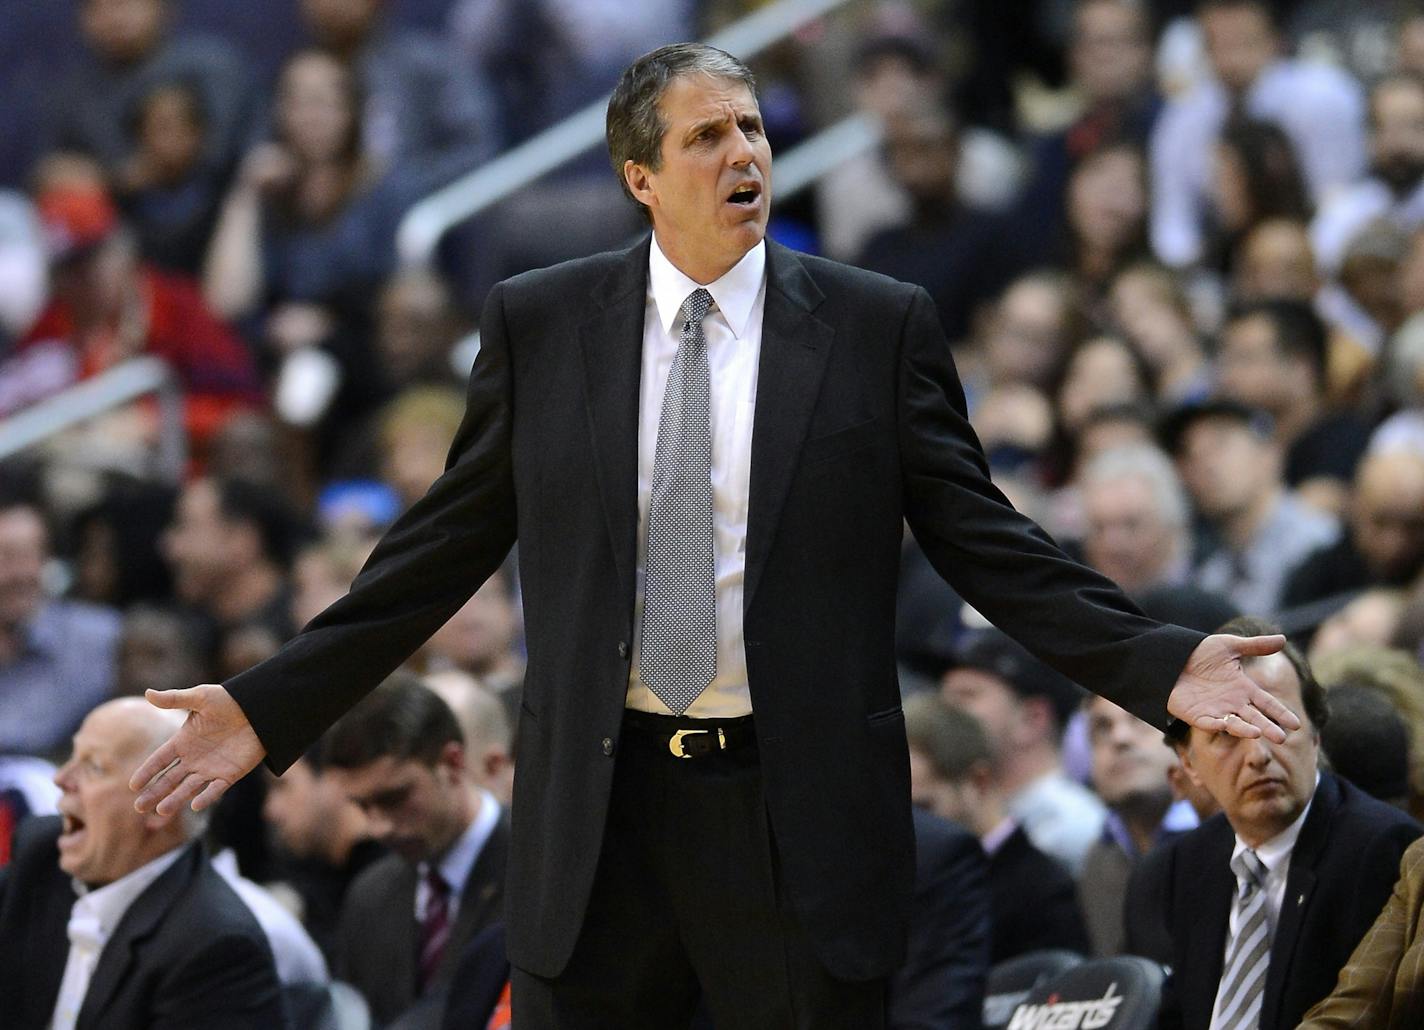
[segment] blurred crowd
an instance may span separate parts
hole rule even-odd
[[[922,285],[935,300],[995,482],[1072,553],[1116,581],[1153,616],[1210,632],[1244,615],[1291,638],[1300,699],[1317,680],[1335,715],[1316,720],[1323,766],[1397,809],[1424,816],[1424,5],[1387,0],[856,0],[754,59],[772,148],[783,153],[853,111],[873,116],[880,139],[776,203],[770,233],[782,242]],[[281,6],[270,33],[242,32],[217,0],[72,0],[37,12],[0,11],[28,41],[6,74],[0,154],[0,421],[140,355],[163,358],[179,385],[187,457],[180,482],[163,477],[155,457],[168,412],[148,399],[104,414],[0,463],[0,867],[20,852],[22,818],[59,814],[64,871],[87,869],[73,833],[149,833],[73,772],[83,747],[125,751],[105,768],[134,767],[132,741],[158,739],[127,697],[227,678],[268,656],[348,587],[381,533],[437,478],[460,419],[484,293],[506,275],[634,240],[642,223],[595,150],[455,228],[418,268],[397,259],[396,228],[413,203],[602,97],[631,57],[673,39],[701,38],[762,5],[744,0],[619,3],[597,0],[306,0]],[[462,957],[491,973],[478,1017],[499,1026],[498,862],[514,775],[523,666],[517,553],[376,697],[284,776],[254,775],[163,849],[200,837],[266,930],[284,984],[353,984],[378,1022],[431,1026]],[[1145,857],[1231,806],[1158,731],[1056,676],[998,635],[937,576],[906,535],[897,637],[918,807],[965,826],[989,856],[983,968],[1042,948],[1171,958],[1172,929],[1129,884]]]

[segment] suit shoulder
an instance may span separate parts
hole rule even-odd
[[[1344,839],[1358,844],[1364,836],[1383,836],[1406,843],[1414,841],[1424,833],[1424,827],[1407,813],[1366,793],[1345,780],[1338,778],[1341,800],[1334,817],[1340,829],[1345,830]]]
[[[589,287],[621,267],[633,257],[633,250],[603,252],[520,273],[501,282],[498,287],[510,295],[521,297],[533,295],[547,303],[549,297],[563,293],[575,296],[580,287]]]
[[[855,298],[870,297],[886,300],[900,299],[903,303],[922,289],[917,286],[900,281],[883,274],[815,255],[793,252],[811,277],[826,290],[849,291]]]
[[[369,910],[383,907],[393,890],[402,888],[413,890],[415,881],[415,872],[405,860],[394,854],[388,854],[372,862],[353,878],[346,891],[344,908],[350,910]]]
[[[196,921],[188,925],[203,925],[207,936],[244,937],[266,942],[266,936],[252,910],[207,858],[203,856],[191,888],[187,893],[184,906],[187,919]]]

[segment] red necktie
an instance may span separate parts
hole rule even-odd
[[[422,992],[428,988],[440,963],[450,932],[449,907],[449,887],[434,866],[428,870],[426,880],[429,891],[421,931],[419,961],[420,988]]]

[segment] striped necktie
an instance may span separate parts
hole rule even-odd
[[[450,888],[436,867],[432,865],[427,872],[428,895],[421,927],[419,962],[420,989],[422,993],[429,988],[442,959],[451,931],[449,914]]]
[[[1254,851],[1247,848],[1231,860],[1231,867],[1238,880],[1238,928],[1229,945],[1217,997],[1216,1011],[1220,1014],[1213,1021],[1211,1030],[1257,1030],[1270,958],[1271,930],[1265,882],[1268,871]]]

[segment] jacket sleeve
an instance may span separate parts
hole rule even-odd
[[[967,602],[1051,667],[1161,729],[1169,722],[1165,701],[1189,655],[1203,638],[1201,634],[1149,620],[1109,579],[1071,560],[1033,521],[1018,513],[991,481],[982,448],[968,420],[962,387],[928,295],[916,288],[909,303],[901,333],[899,435],[905,487],[905,509],[912,531],[933,566]]]
[[[481,320],[481,346],[469,384],[466,412],[452,445],[445,472],[382,538],[347,595],[330,606],[274,656],[224,684],[243,709],[267,751],[266,765],[279,775],[335,721],[396,668],[459,609],[506,557],[516,538],[516,509],[511,457],[512,375],[502,287],[493,289]]]

